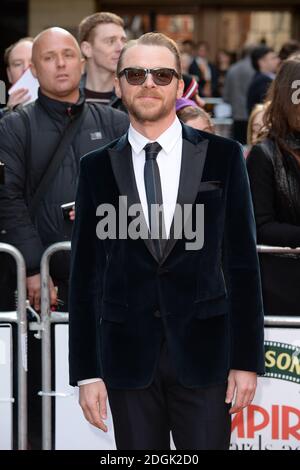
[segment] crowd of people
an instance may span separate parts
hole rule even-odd
[[[40,262],[44,250],[54,243],[70,239],[76,206],[64,219],[61,206],[75,201],[80,157],[103,146],[127,132],[129,123],[126,106],[115,87],[115,76],[120,55],[127,39],[122,18],[112,13],[97,13],[82,20],[78,32],[78,41],[67,31],[58,27],[49,28],[34,38],[24,37],[6,49],[4,57],[9,83],[14,86],[29,68],[39,83],[38,99],[31,102],[29,90],[22,87],[10,94],[6,105],[0,109],[0,162],[4,164],[5,179],[0,186],[0,242],[12,244],[20,250],[26,262],[28,298],[35,310],[39,313],[41,293]],[[244,47],[240,59],[233,62],[233,55],[223,50],[219,52],[215,65],[209,59],[209,45],[203,41],[197,45],[188,40],[180,44],[183,87],[182,96],[176,100],[176,113],[180,120],[187,125],[207,133],[216,133],[213,119],[205,109],[205,97],[221,97],[232,106],[232,138],[247,146],[245,154],[255,213],[258,244],[295,247],[300,246],[300,135],[299,104],[293,100],[294,84],[300,74],[300,43],[290,40],[278,53],[265,44]],[[261,257],[261,268],[264,291],[265,313],[279,315],[299,315],[299,290],[297,286],[299,267],[299,255]],[[49,285],[52,308],[68,311],[69,254],[56,253],[51,260]],[[14,310],[16,284],[14,263],[7,254],[0,253],[0,310]],[[38,342],[29,340],[29,359],[39,368],[40,352]],[[32,393],[35,397],[40,386],[36,375],[32,380]],[[31,403],[31,416],[36,418],[39,414],[35,399]],[[41,446],[32,439],[32,448]]]

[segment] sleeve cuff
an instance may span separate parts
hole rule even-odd
[[[78,386],[85,385],[98,382],[100,381],[104,381],[100,378],[93,378],[89,379],[81,380],[77,382]]]

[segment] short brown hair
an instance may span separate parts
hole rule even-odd
[[[32,37],[25,37],[18,40],[18,41],[12,44],[8,47],[5,49],[4,56],[4,62],[6,67],[9,67],[9,63],[10,55],[13,49],[19,44],[23,42],[32,42],[33,44],[34,38]]]
[[[134,46],[139,45],[144,45],[165,47],[171,51],[175,58],[177,72],[181,79],[181,66],[180,55],[178,47],[174,41],[165,35],[161,33],[154,32],[150,32],[143,35],[139,39],[129,41],[124,47],[121,52],[118,63],[117,68],[117,75],[121,70],[122,60],[125,53],[128,49]]]
[[[79,45],[84,41],[93,42],[95,34],[95,29],[98,25],[103,24],[108,24],[112,23],[124,28],[124,23],[123,19],[119,16],[113,13],[109,12],[98,12],[83,19],[79,25],[78,35]]]
[[[208,126],[207,126],[210,130],[210,132],[214,133],[215,131],[214,125],[212,121],[211,117],[206,111],[201,108],[197,106],[191,106],[191,105],[183,108],[177,111],[177,115],[180,120],[185,123],[190,120],[193,120],[200,117],[206,121]]]

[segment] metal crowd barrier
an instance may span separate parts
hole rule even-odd
[[[300,317],[288,316],[265,316],[265,326],[300,326]],[[273,254],[300,254],[300,248],[279,247],[264,245],[257,245],[257,249],[258,253]]]
[[[0,322],[13,323],[17,323],[18,353],[18,450],[27,450],[27,325],[26,302],[26,270],[24,258],[18,249],[6,243],[0,243],[0,251],[11,255],[15,260],[17,268],[17,307],[16,311],[10,312],[0,312]]]
[[[51,399],[55,396],[55,392],[51,390],[51,323],[66,322],[68,321],[68,314],[59,312],[55,314],[50,310],[49,287],[49,265],[51,256],[58,251],[69,251],[71,248],[71,242],[62,242],[51,245],[44,253],[41,262],[41,329],[42,351],[42,391],[38,394],[42,396],[42,446],[43,450],[52,450],[52,427],[51,404]]]
[[[49,265],[51,256],[58,251],[67,251],[71,249],[71,242],[61,242],[50,246],[45,252],[42,258],[41,265],[41,317],[42,361],[42,391],[39,393],[42,397],[42,440],[43,450],[52,450],[52,427],[51,404],[51,399],[59,394],[55,391],[51,391],[51,323],[67,323],[69,316],[67,312],[51,312],[50,307],[49,291],[48,287],[49,277]],[[266,316],[264,320],[265,326],[287,326],[300,327],[300,317],[278,316]],[[300,253],[300,248],[296,249],[258,245],[256,250],[260,253]]]

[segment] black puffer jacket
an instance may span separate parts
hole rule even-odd
[[[70,239],[72,223],[63,221],[60,205],[74,201],[79,170],[79,160],[85,154],[104,145],[125,133],[128,129],[129,121],[126,114],[108,107],[94,104],[85,104],[82,95],[77,103],[72,105],[54,100],[47,97],[40,92],[38,100],[27,107],[30,117],[31,136],[27,135],[24,119],[18,112],[13,112],[3,118],[0,123],[0,159],[5,165],[5,185],[0,187],[0,241],[12,244],[20,250],[25,258],[28,274],[32,275],[39,272],[41,256],[46,247],[56,242]],[[33,222],[30,217],[27,206],[30,202],[52,156],[62,134],[72,115],[82,112],[84,106],[88,107],[81,125],[66,155],[40,203]],[[68,276],[68,263],[58,262],[56,268],[55,278],[64,278]]]

